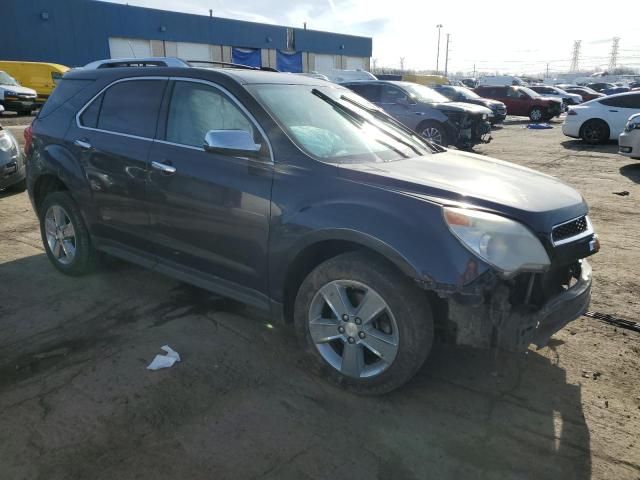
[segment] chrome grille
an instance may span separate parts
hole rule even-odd
[[[589,223],[587,217],[583,216],[560,225],[555,226],[552,231],[552,239],[554,243],[562,242],[564,240],[578,236],[589,229]]]

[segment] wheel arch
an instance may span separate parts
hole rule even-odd
[[[407,259],[389,245],[373,237],[364,234],[346,230],[337,230],[323,233],[306,242],[291,259],[281,280],[282,301],[283,315],[285,322],[290,323],[293,319],[293,305],[301,283],[312,270],[325,261],[341,254],[356,250],[368,252],[384,260],[404,274],[412,278],[418,278],[419,274]]]
[[[49,173],[40,175],[36,178],[33,184],[33,200],[35,209],[37,214],[40,214],[40,208],[45,199],[48,194],[57,191],[70,191],[67,185],[56,175]]]
[[[583,130],[586,124],[590,122],[597,121],[604,123],[608,131],[607,139],[608,138],[610,138],[611,132],[611,128],[608,122],[604,119],[600,117],[593,117],[586,120],[581,124],[578,132],[578,136],[582,139],[583,131]]]

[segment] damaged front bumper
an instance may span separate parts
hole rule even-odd
[[[456,344],[484,348],[496,347],[508,351],[526,351],[531,343],[541,348],[547,345],[552,335],[586,312],[590,302],[592,279],[591,265],[585,260],[581,260],[570,282],[561,293],[552,296],[541,305],[512,304],[513,293],[512,288],[502,283],[497,285],[489,295],[487,301],[477,305],[468,305],[458,297],[450,297],[448,301],[448,332]]]
[[[461,148],[471,148],[477,144],[482,143],[488,143],[492,140],[491,131],[491,125],[490,121],[481,118],[477,116],[466,115],[461,117],[452,117],[450,120],[450,128],[457,133],[457,138],[455,142],[456,147]]]

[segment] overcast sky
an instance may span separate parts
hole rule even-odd
[[[640,69],[640,6],[634,0],[599,9],[588,7],[586,3],[539,0],[534,2],[484,1],[367,0],[232,0],[109,0],[119,3],[208,15],[208,9],[213,9],[215,16],[301,27],[306,20],[308,28],[373,37],[373,57],[379,66],[398,67],[403,56],[405,68],[435,69],[437,46],[437,24],[443,24],[441,45],[440,68],[444,65],[446,33],[451,33],[449,71],[472,71],[474,65],[481,71],[501,71],[505,73],[536,73],[544,71],[548,62],[551,71],[565,71],[569,68],[574,40],[582,40],[581,67],[607,67],[613,36],[620,37],[619,63]]]

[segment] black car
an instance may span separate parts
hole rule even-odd
[[[611,83],[605,82],[598,82],[594,83],[590,83],[586,85],[589,88],[597,92],[601,93],[605,90],[610,89],[615,87],[615,85]]]
[[[480,105],[490,109],[493,113],[489,118],[490,123],[493,125],[503,122],[505,120],[507,113],[507,109],[504,103],[499,101],[481,97],[470,89],[465,87],[446,85],[433,86],[434,90],[443,95],[452,101]]]
[[[492,111],[482,106],[473,106],[467,103],[453,102],[431,88],[410,82],[392,81],[355,81],[342,84],[384,110],[390,115],[410,129],[427,139],[443,146],[452,145],[461,149],[468,149],[479,143],[488,143],[491,139],[489,117]]]
[[[524,351],[531,342],[544,347],[552,334],[586,311],[590,298],[591,270],[585,258],[599,249],[584,199],[575,190],[554,178],[508,163],[464,152],[450,151],[424,140],[371,104],[343,87],[313,78],[252,70],[155,67],[78,69],[66,74],[34,121],[28,135],[27,175],[29,196],[39,219],[45,252],[56,269],[68,275],[87,274],[96,264],[97,252],[104,252],[251,305],[294,329],[311,361],[333,382],[359,393],[384,393],[404,384],[421,368],[436,336],[456,344]]]
[[[0,190],[8,189],[14,191],[20,192],[26,190],[25,167],[23,155],[15,138],[9,130],[5,130],[0,125]]]

